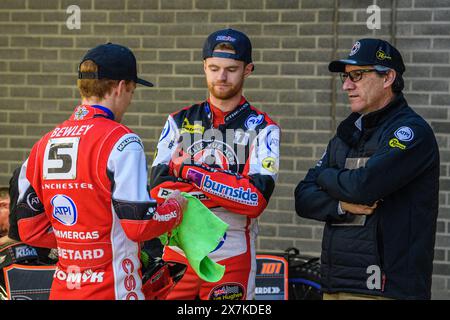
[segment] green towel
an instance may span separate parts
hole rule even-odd
[[[208,282],[218,282],[223,276],[225,271],[225,267],[211,260],[207,255],[216,248],[222,239],[229,225],[220,219],[205,206],[198,199],[187,193],[181,194],[189,201],[183,215],[183,219],[179,226],[173,229],[169,240],[167,233],[159,237],[163,245],[176,246],[183,250],[190,265],[199,277]]]

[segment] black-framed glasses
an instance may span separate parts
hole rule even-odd
[[[340,77],[343,84],[346,80],[348,77],[352,82],[356,82],[360,80],[361,80],[364,73],[373,72],[377,72],[381,74],[385,73],[383,72],[381,72],[375,69],[356,69],[358,70],[353,70],[349,72],[340,73]]]

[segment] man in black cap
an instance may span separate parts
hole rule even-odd
[[[203,46],[203,65],[210,97],[205,101],[185,108],[169,116],[161,135],[151,173],[152,197],[162,202],[175,189],[186,191],[197,197],[220,218],[230,225],[218,247],[207,256],[225,267],[225,274],[219,282],[209,283],[200,279],[191,267],[169,295],[168,299],[192,299],[196,298],[216,300],[237,299],[252,299],[254,295],[256,265],[255,254],[255,245],[257,233],[257,218],[266,207],[272,194],[277,176],[279,153],[279,127],[264,113],[253,107],[242,95],[244,81],[254,69],[251,42],[245,34],[233,29],[223,29],[215,32],[208,36]],[[186,259],[181,251],[175,247],[165,246],[163,259],[186,263]]]
[[[128,128],[120,123],[131,101],[137,83],[147,86],[153,85],[137,77],[136,60],[134,54],[124,46],[108,43],[89,50],[80,63],[77,83],[82,99],[81,104],[76,107],[71,117],[46,134],[34,145],[28,158],[22,166],[18,178],[18,202],[12,214],[17,220],[17,224],[13,223],[9,233],[10,237],[38,247],[57,248],[59,257],[49,299],[144,299],[140,269],[140,242],[154,238],[171,230],[180,223],[185,200],[179,193],[175,193],[157,208],[156,202],[148,194],[146,161],[142,143],[139,137]]]
[[[296,211],[302,217],[326,222],[323,237],[321,261],[322,287],[325,299],[360,299],[381,298],[404,299],[430,299],[436,225],[438,210],[439,172],[439,152],[434,133],[426,121],[409,107],[402,93],[405,67],[400,52],[386,41],[378,39],[361,39],[354,44],[347,59],[334,61],[329,64],[330,72],[339,72],[353,112],[339,125],[335,136],[331,139],[323,156],[314,168],[310,169],[295,191]]]

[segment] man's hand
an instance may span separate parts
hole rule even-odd
[[[176,177],[179,177],[180,175],[181,168],[183,164],[192,164],[192,160],[191,156],[187,153],[185,153],[181,147],[177,147],[169,163],[169,173]]]
[[[376,202],[371,206],[349,203],[341,201],[340,202],[341,209],[352,214],[363,215],[369,215],[373,214],[373,213],[376,208],[378,204],[378,201]]]
[[[175,227],[176,225],[177,227],[182,220],[183,213],[186,208],[187,204],[187,199],[182,196],[180,191],[179,190],[175,190],[174,192],[170,194],[166,200],[166,201],[175,200],[178,204],[180,206],[180,210]]]

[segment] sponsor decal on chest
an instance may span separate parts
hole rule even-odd
[[[69,197],[65,195],[58,194],[51,199],[51,204],[53,208],[52,215],[55,219],[64,225],[68,226],[72,226],[76,224],[78,216],[76,206],[73,200]]]
[[[193,156],[194,160],[198,163],[204,163],[208,165],[217,165],[221,168],[227,170],[232,166],[239,165],[238,158],[233,148],[229,145],[222,141],[218,140],[200,140],[193,143],[190,147],[186,148],[188,153]]]

